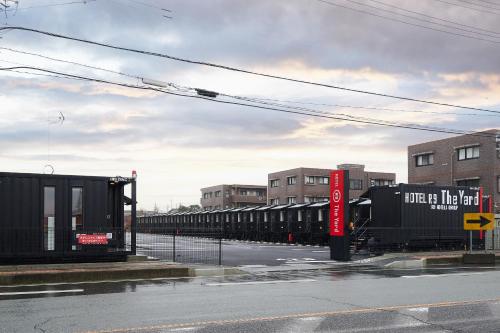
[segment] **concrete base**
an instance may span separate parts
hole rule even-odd
[[[386,268],[397,269],[418,268],[423,268],[425,265],[425,260],[423,259],[418,259],[414,260],[403,260],[395,261],[391,263],[385,265]]]
[[[127,262],[137,262],[146,261],[148,260],[148,256],[142,255],[128,255],[126,259]]]
[[[462,260],[464,265],[465,264],[482,264],[495,265],[495,254],[491,253],[465,253],[467,254],[463,254]]]

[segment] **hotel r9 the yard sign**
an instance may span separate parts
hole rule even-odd
[[[330,236],[344,236],[345,220],[345,170],[336,170],[331,172],[330,177]]]

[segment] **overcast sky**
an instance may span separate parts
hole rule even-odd
[[[500,110],[500,1],[419,0],[332,0],[328,3],[310,0],[205,0],[107,0],[52,6],[42,6],[70,2],[63,0],[20,0],[18,10],[0,18],[0,23],[38,29],[106,43],[333,85],[495,110]],[[400,183],[407,180],[406,146],[450,135],[350,123],[230,105],[94,83],[20,73],[0,72],[0,171],[40,173],[46,164],[53,165],[57,174],[129,176],[133,169],[138,170],[138,207],[150,209],[156,204],[163,210],[172,205],[199,203],[199,188],[223,183],[266,184],[268,173],[298,167],[334,168],[341,163],[362,163],[368,170],[395,172]],[[13,52],[4,48],[26,51],[189,87],[200,87],[228,94],[314,104],[292,104],[319,110],[393,121],[465,130],[498,129],[500,118],[495,115],[389,99],[253,76],[63,40],[21,31],[11,31],[0,35],[0,67],[9,67],[16,63],[132,84],[141,83],[135,79]],[[433,113],[400,112],[340,107],[332,105],[357,106],[424,111]],[[420,18],[437,24],[410,19],[414,14],[408,11],[424,13]],[[66,119],[62,126],[56,123],[60,111]],[[407,15],[402,16],[378,10],[374,6]],[[382,4],[394,5],[409,10],[403,11]],[[447,21],[433,20],[430,15]]]

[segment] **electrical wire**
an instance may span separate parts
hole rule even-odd
[[[320,103],[296,101],[262,98],[254,97],[252,101],[266,101],[284,103],[303,104],[341,108],[384,111],[408,113],[418,113],[444,115],[469,116],[482,117],[480,116],[496,117],[500,117],[500,114],[491,114],[469,113],[445,112],[419,110],[397,109],[378,107],[370,107]],[[16,53],[39,57],[44,59],[80,66],[86,68],[102,71],[123,76],[129,78],[141,80],[146,79],[144,76],[137,75],[111,70],[104,68],[56,58],[46,56],[38,53],[34,53],[5,47],[0,47],[0,50],[5,50]],[[167,85],[175,88],[179,91],[187,92],[192,90],[192,88],[186,87],[171,83],[166,83]],[[29,66],[25,64],[11,62],[9,63],[25,66]],[[149,80],[153,81],[153,79],[148,79]]]
[[[101,83],[130,88],[144,90],[154,91],[172,95],[206,100],[218,103],[236,105],[267,110],[299,115],[303,115],[320,118],[344,121],[348,122],[389,127],[443,133],[461,135],[467,135],[479,137],[496,138],[495,134],[480,132],[475,132],[452,129],[443,129],[401,124],[395,124],[384,121],[378,121],[367,119],[362,119],[348,118],[340,116],[330,115],[294,110],[290,110],[269,106],[258,105],[239,102],[221,100],[197,95],[189,95],[166,90],[148,86],[139,86],[83,76],[59,72],[41,68],[28,66],[19,66],[15,67],[6,67],[0,69],[5,71],[16,70],[33,70],[51,74],[64,76],[70,78],[75,78],[93,82]]]
[[[391,108],[379,107],[361,106],[357,106],[341,104],[335,104],[301,101],[285,100],[265,98],[255,97],[254,100],[261,101],[267,101],[284,103],[303,104],[319,106],[334,107],[339,108],[360,109],[364,110],[387,111],[391,112],[412,113],[432,114],[441,115],[469,116],[480,117],[500,117],[500,114],[488,114],[472,113],[450,112],[445,112],[422,110],[396,109]]]
[[[369,0],[369,1],[383,5],[388,7],[397,9],[406,12],[411,13],[432,19],[441,21],[456,25],[465,27],[481,31],[491,33],[496,35],[500,35],[500,32],[494,31],[473,26],[457,22],[433,16],[423,13],[407,9],[390,4],[388,4],[384,2],[376,0]]]
[[[450,2],[443,0],[433,0],[436,1],[447,4],[460,7],[469,9],[480,12],[485,13],[496,15],[500,16],[500,13],[480,9],[472,7],[466,6],[459,4]]]
[[[491,110],[482,108],[472,107],[453,104],[420,99],[400,96],[382,93],[373,92],[359,89],[350,88],[304,80],[269,74],[262,73],[234,67],[207,62],[188,59],[155,52],[141,50],[113,45],[105,43],[92,41],[44,31],[40,30],[16,26],[9,26],[5,27],[0,27],[0,31],[9,30],[16,30],[36,33],[52,37],[75,41],[98,46],[152,56],[164,58],[176,61],[204,66],[263,77],[303,84],[327,88],[375,96],[427,104],[448,107],[472,110],[476,111],[494,113],[500,113],[500,111]]]
[[[94,2],[98,0],[81,0],[79,1],[73,1],[61,3],[57,3],[40,5],[36,5],[24,7],[21,7],[17,8],[18,11],[22,10],[26,10],[42,8],[53,7],[70,5],[79,4],[86,4],[90,2]],[[5,11],[15,11],[16,9],[8,9]]]
[[[427,26],[419,24],[409,22],[395,18],[382,15],[360,9],[358,9],[343,5],[324,0],[316,0],[322,2],[329,5],[338,7],[365,14],[368,15],[403,24],[421,28],[434,31],[441,32],[447,34],[453,35],[470,39],[475,40],[487,42],[495,44],[500,44],[500,41],[497,41],[479,37],[467,35],[461,33],[453,32],[437,28]]]
[[[477,3],[464,0],[455,0],[464,3],[470,4],[481,8],[488,9],[496,10],[500,10],[500,8],[496,7],[492,7],[488,5],[480,4]],[[498,4],[497,5],[498,7]]]
[[[401,16],[407,18],[426,23],[428,23],[447,28],[469,33],[473,33],[478,35],[490,37],[495,38],[500,38],[500,36],[496,36],[488,33],[474,31],[474,30],[467,29],[456,27],[446,24],[430,21],[432,20],[423,19],[409,15],[404,14],[394,11],[385,9],[375,6],[363,3],[353,0],[344,0],[361,6],[362,6],[378,10],[384,12],[392,14]],[[324,0],[320,2],[325,2]],[[499,42],[500,44],[500,41],[496,41]]]

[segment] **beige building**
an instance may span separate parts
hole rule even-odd
[[[329,200],[329,185],[331,169],[304,168],[302,167],[268,174],[268,204],[306,203],[324,201]],[[394,173],[364,171],[364,165],[354,164],[341,164],[336,168],[350,171],[350,190],[349,194],[350,198],[357,198],[371,186],[394,184],[396,178]]]
[[[220,185],[203,188],[201,190],[201,197],[200,202],[202,209],[207,210],[232,208],[265,205],[267,201],[267,187],[258,185],[244,185],[235,184],[231,185]]]
[[[476,187],[483,187],[485,195],[492,195],[495,211],[500,213],[500,130],[495,129],[477,133],[473,135],[465,135],[408,146],[408,182],[413,183],[435,185],[454,185]]]

